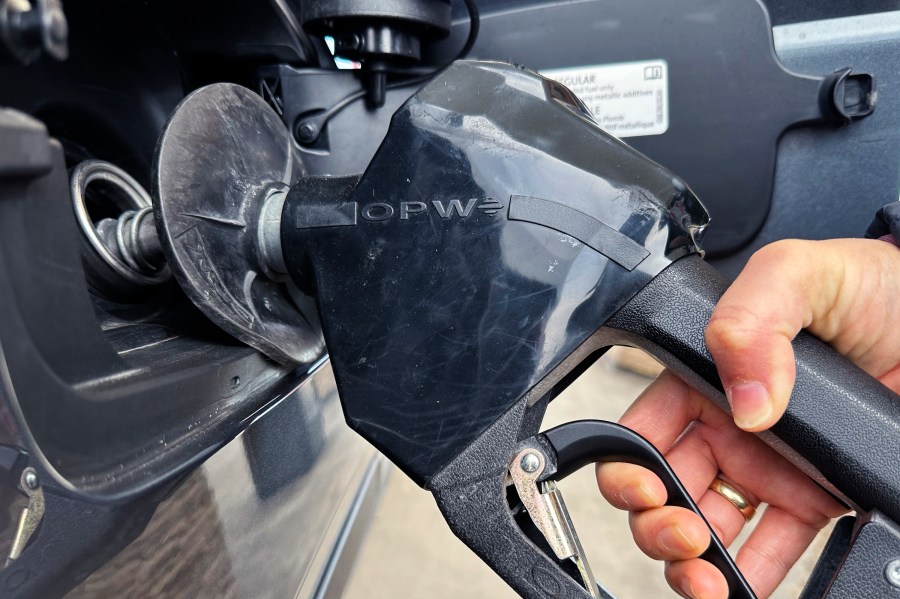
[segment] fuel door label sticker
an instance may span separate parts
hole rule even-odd
[[[665,59],[546,70],[541,71],[542,75],[566,85],[584,102],[600,125],[608,132],[620,138],[663,134],[669,127],[668,87],[668,68]]]

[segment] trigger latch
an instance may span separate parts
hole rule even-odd
[[[611,594],[601,591],[598,587],[568,512],[561,492],[553,479],[537,483],[546,468],[546,459],[542,452],[533,448],[525,448],[514,457],[509,466],[509,473],[523,506],[538,529],[542,534],[558,559],[570,559],[576,566],[581,576],[585,589],[596,599],[615,599]]]

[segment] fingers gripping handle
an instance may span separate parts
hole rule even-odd
[[[900,398],[828,346],[809,334],[801,332],[793,342],[796,364],[796,384],[785,415],[763,438],[826,487],[866,511],[877,508],[895,520],[900,519]],[[638,346],[656,356],[688,383],[728,409],[715,366],[704,342],[704,331],[715,306],[728,285],[715,270],[696,256],[689,256],[670,265],[610,319],[601,333],[606,343]]]
[[[527,446],[547,455],[549,463],[543,479],[562,479],[578,469],[599,460],[622,461],[638,464],[651,470],[661,478],[668,492],[667,504],[687,508],[703,516],[661,454],[641,436],[617,424],[600,421],[582,421],[567,423],[543,434],[520,440],[522,430],[532,431],[537,422],[529,422],[524,400],[498,419],[485,434],[469,447],[431,482],[430,488],[451,530],[525,599],[590,599],[591,595],[550,556],[551,548],[541,549],[526,535],[514,518],[507,500],[507,469],[510,458]],[[701,557],[714,565],[723,573],[729,586],[729,599],[754,599],[754,594],[711,529],[711,545]],[[607,594],[599,587],[599,595],[604,598]]]
[[[660,452],[648,441],[636,433],[618,424],[603,421],[584,420],[564,424],[548,431],[544,435],[556,452],[558,466],[553,478],[560,479],[586,465],[599,461],[625,462],[639,465],[650,470],[660,478],[667,491],[666,505],[681,507],[692,511],[702,518],[709,529],[711,540],[709,547],[700,557],[716,566],[723,574],[728,584],[730,599],[754,599],[755,595],[709,524]]]

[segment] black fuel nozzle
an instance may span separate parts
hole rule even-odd
[[[402,106],[365,174],[354,178],[305,177],[281,120],[257,96],[235,85],[219,84],[191,93],[168,122],[158,147],[154,200],[162,244],[175,277],[201,310],[226,330],[278,361],[302,365],[319,355],[323,332],[347,422],[435,497],[451,529],[524,597],[607,597],[593,585],[574,536],[550,523],[567,521],[553,479],[592,459],[625,459],[654,466],[670,491],[669,502],[696,509],[660,456],[640,438],[607,424],[574,427],[539,434],[545,405],[612,344],[644,348],[724,409],[729,409],[704,339],[704,327],[727,284],[701,259],[698,241],[710,218],[683,180],[604,131],[568,89],[531,71],[504,63],[459,61],[448,67]],[[849,505],[899,522],[900,398],[815,338],[801,332],[794,341],[797,381],[787,412],[765,440]],[[715,540],[704,556],[724,573],[733,598],[754,596],[720,543]],[[320,320],[308,309],[314,295]]]
[[[602,130],[568,89],[531,71],[500,62],[457,62],[417,93],[393,117],[391,128],[364,175],[352,186],[320,178],[301,179],[288,194],[282,218],[282,245],[289,274],[307,277],[312,266],[326,336],[348,422],[393,459],[420,484],[424,484],[572,352],[602,323],[673,260],[697,251],[696,238],[709,221],[704,208],[681,179]]]
[[[451,529],[524,597],[604,596],[565,565],[571,562],[522,531],[507,500],[507,481],[523,448],[542,447],[548,465],[558,461],[552,441],[537,435],[545,404],[610,345],[634,345],[649,351],[727,411],[728,405],[703,337],[705,325],[726,284],[701,258],[698,239],[710,221],[704,207],[680,178],[604,131],[567,87],[510,64],[459,61],[415,94],[394,116],[388,134],[369,167],[357,182],[300,179],[288,193],[280,227],[287,271],[297,279],[313,272],[315,292],[347,422],[422,486],[433,492]],[[802,333],[795,342],[798,379],[790,408],[767,440],[850,505],[880,510],[900,520],[900,472],[882,456],[900,455],[900,398],[818,341]],[[717,540],[703,556],[722,570],[734,598],[754,595]],[[848,425],[873,443],[859,444],[845,432]],[[602,436],[587,447],[608,447],[612,439]],[[544,485],[538,493],[556,493]]]
[[[709,220],[700,202],[680,179],[602,130],[581,102],[565,87],[525,69],[502,63],[457,62],[420,91],[395,114],[388,134],[365,174],[358,180],[303,178],[287,194],[282,221],[282,241],[288,272],[300,278],[312,268],[326,339],[347,421],[417,482],[433,491],[453,530],[524,596],[610,596],[595,587],[582,554],[569,550],[578,537],[552,545],[557,557],[538,551],[512,519],[503,488],[512,453],[519,450],[520,440],[536,434],[543,400],[562,379],[561,365],[575,356],[601,325],[672,261],[698,251],[696,241]],[[725,551],[712,551],[737,588],[748,589]],[[542,492],[530,478],[520,485],[520,496],[543,506]],[[580,578],[558,565],[577,555]]]

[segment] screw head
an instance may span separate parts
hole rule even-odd
[[[33,490],[38,488],[39,484],[39,480],[35,470],[28,469],[24,472],[23,479],[24,484],[30,489]]]
[[[900,558],[897,558],[888,563],[885,570],[885,576],[889,583],[896,588],[900,588]]]
[[[315,140],[318,135],[318,128],[314,123],[306,121],[300,124],[297,128],[296,132],[300,142],[303,143],[309,143]]]
[[[520,465],[523,471],[527,473],[533,473],[539,468],[540,464],[540,460],[538,456],[534,453],[527,453],[522,457],[520,461]]]

